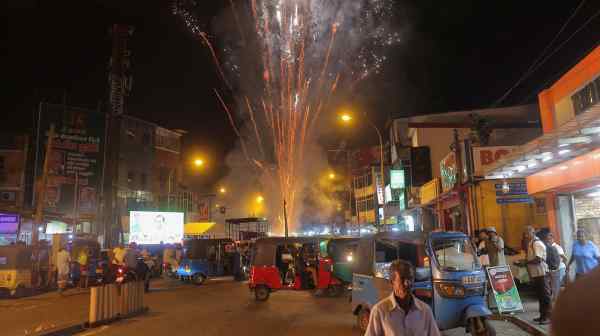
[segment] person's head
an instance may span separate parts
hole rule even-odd
[[[544,228],[540,230],[539,231],[537,235],[540,240],[547,244],[551,244],[553,241],[553,239],[551,231],[548,228]]]
[[[576,232],[576,236],[578,241],[583,244],[587,242],[588,238],[587,237],[587,232],[582,228],[578,228]]]
[[[414,280],[415,276],[415,271],[413,266],[409,262],[402,260],[395,260],[390,267],[390,281],[392,285],[394,294],[400,298],[404,298],[408,295],[410,295]]]
[[[532,240],[535,239],[536,236],[535,235],[536,232],[534,227],[532,226],[528,226],[526,229],[526,236],[528,240]]]
[[[487,234],[490,238],[496,237],[497,236],[497,232],[495,227],[489,227],[485,230]]]
[[[478,236],[480,240],[484,240],[488,238],[488,236],[486,230],[480,230],[479,232],[479,236]]]

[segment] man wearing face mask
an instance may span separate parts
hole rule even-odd
[[[368,325],[365,336],[439,336],[441,335],[429,306],[424,302],[413,296],[412,289],[415,273],[413,266],[409,262],[402,260],[396,260],[391,264],[389,273],[393,291],[391,295],[379,302],[372,308]]]

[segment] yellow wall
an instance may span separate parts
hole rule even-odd
[[[499,180],[481,181],[475,188],[475,198],[477,221],[474,225],[475,229],[479,229],[493,226],[504,240],[506,246],[519,249],[521,245],[521,238],[526,226],[531,225],[538,227],[546,226],[546,214],[536,214],[535,203],[516,203],[500,205],[496,203],[496,193],[495,184],[502,182]],[[502,224],[505,223],[506,227]]]

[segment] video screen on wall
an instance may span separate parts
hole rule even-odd
[[[134,242],[138,244],[158,244],[162,243],[167,244],[179,243],[183,239],[184,229],[184,214],[180,212],[161,212],[139,211],[130,211],[129,224],[129,243]]]

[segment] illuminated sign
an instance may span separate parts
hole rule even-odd
[[[404,170],[390,170],[390,182],[391,188],[396,189],[400,189],[405,188],[405,181]]]
[[[138,244],[158,244],[162,243],[169,244],[177,243],[181,241],[184,233],[184,214],[180,212],[160,212],[138,211],[130,211],[129,222],[129,242],[134,242]]]

